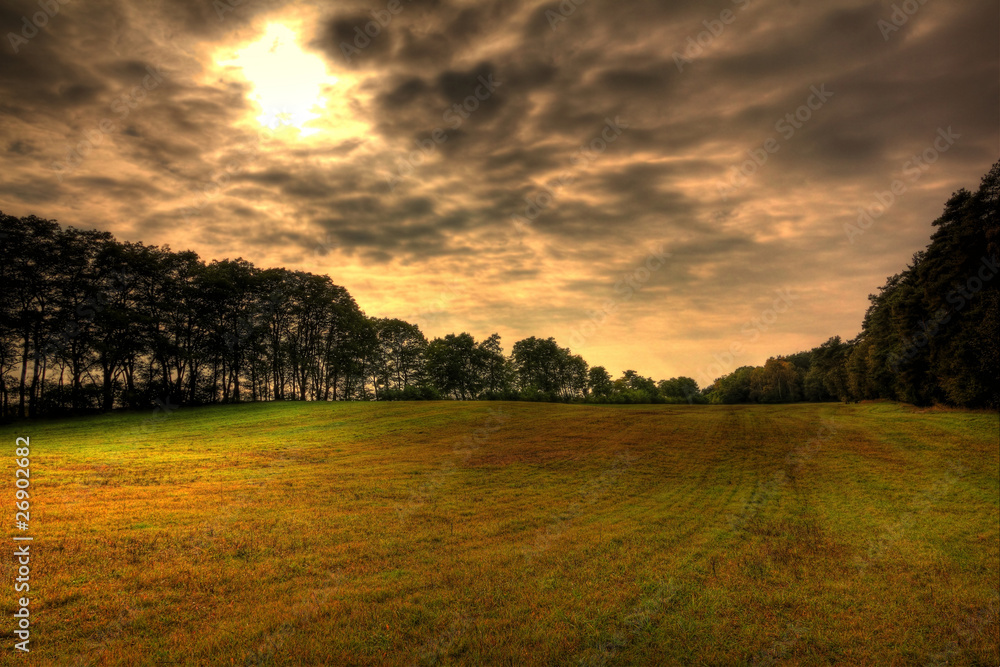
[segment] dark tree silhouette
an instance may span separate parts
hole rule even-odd
[[[994,408],[1000,406],[997,255],[1000,190],[1000,161],[985,176],[977,193],[961,190],[949,199],[926,249],[915,254],[908,268],[888,280],[871,299],[859,335],[849,342],[834,337],[810,351],[769,359],[763,366],[739,368],[702,391],[690,377],[656,381],[629,369],[615,381],[603,366],[594,367],[553,340],[530,337],[516,342],[507,357],[497,333],[478,343],[469,332],[428,341],[417,326],[399,319],[366,317],[346,289],[324,276],[278,268],[261,269],[241,258],[204,262],[194,253],[118,241],[108,233],[60,227],[54,220],[0,215],[0,416],[9,418],[157,405],[284,400],[506,399],[635,403],[776,402],[878,399]]]

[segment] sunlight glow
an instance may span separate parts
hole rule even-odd
[[[324,87],[338,83],[337,77],[328,74],[325,64],[319,56],[305,52],[299,46],[296,33],[285,25],[275,23],[268,25],[262,38],[236,52],[235,58],[218,62],[221,66],[241,69],[245,77],[253,86],[251,97],[261,108],[261,114],[256,118],[261,125],[274,129],[286,125],[298,128],[303,137],[319,131],[305,126],[308,122],[319,117],[325,107]]]

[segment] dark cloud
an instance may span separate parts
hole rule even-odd
[[[323,32],[315,44],[324,50],[328,57],[334,62],[341,66],[363,64],[386,59],[393,51],[393,35],[391,29],[391,21],[384,27],[372,15],[359,13],[348,16],[337,16],[329,18],[325,23]],[[365,29],[370,24],[373,24],[367,33]]]
[[[429,91],[430,87],[423,79],[416,77],[407,77],[394,87],[380,96],[380,102],[385,112],[391,113],[399,109],[410,106]]]
[[[16,140],[8,145],[8,151],[14,153],[21,155],[27,155],[34,151],[35,147],[29,142],[20,140]]]
[[[244,256],[258,263],[332,273],[373,315],[413,316],[434,335],[469,327],[477,334],[552,335],[566,344],[588,312],[621,295],[614,287],[661,247],[671,254],[580,350],[594,363],[637,367],[646,349],[674,351],[651,356],[648,374],[695,374],[784,288],[800,294],[794,306],[743,360],[818,344],[817,335],[855,335],[870,292],[927,241],[931,222],[952,190],[974,186],[998,154],[1000,8],[993,3],[927,3],[887,38],[878,22],[892,19],[893,2],[862,0],[804,3],[773,0],[561,2],[401,0],[394,14],[385,0],[346,2],[329,7],[261,0],[223,4],[162,0],[142,5],[104,0],[67,4],[28,40],[10,39],[38,9],[35,1],[0,2],[0,146],[4,146],[0,210],[17,216],[32,213],[109,230],[127,239],[194,248],[205,258]],[[237,65],[221,65],[275,22],[299,30],[299,45],[320,57],[338,82],[323,84],[324,112],[303,128],[262,131],[254,81],[244,80]],[[850,243],[843,229],[874,196],[904,176],[904,165],[950,126],[960,136],[865,235]],[[798,112],[822,85],[834,93],[787,137],[777,124]],[[130,97],[153,68],[163,79],[139,101]],[[301,72],[289,66],[276,79],[297,82]],[[768,139],[779,149],[754,163]],[[287,87],[282,102],[293,103],[298,84]],[[741,168],[749,173],[737,187],[728,187]],[[608,122],[624,126],[607,141]],[[483,80],[499,84],[484,96]]]

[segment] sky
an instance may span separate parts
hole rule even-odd
[[[525,336],[551,337],[616,375],[629,368],[657,379],[687,374],[703,385],[734,368],[857,335],[871,294],[925,246],[948,197],[962,187],[973,190],[1000,155],[1000,5],[993,0],[824,0],[619,1],[415,0],[303,3],[273,0],[0,1],[0,212],[41,216],[72,226],[110,231],[120,239],[194,250],[206,260],[242,257],[258,265],[324,273],[348,289],[368,315],[414,321],[429,338],[467,330],[479,339],[498,331],[506,349]]]

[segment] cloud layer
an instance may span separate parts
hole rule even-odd
[[[960,187],[972,188],[1000,154],[998,42],[1000,15],[996,3],[745,0],[708,2],[554,2],[407,0],[336,5],[268,2],[57,3],[0,3],[1,211],[112,231],[121,238],[196,250],[206,258],[244,257],[258,263],[327,273],[349,289],[369,315],[408,317],[432,336],[465,329],[480,337],[499,330],[507,345],[526,335],[552,336],[615,373],[631,367],[657,377],[685,374],[704,382],[712,373],[857,333],[870,293],[924,245],[947,197]],[[304,128],[260,126],[262,90],[239,64],[238,53],[278,23],[295,31],[300,48],[322,60],[330,78],[318,84],[292,64],[280,69],[289,95],[316,83],[324,107]],[[727,352],[735,341],[745,348],[733,358]],[[872,212],[860,229],[859,208]]]

